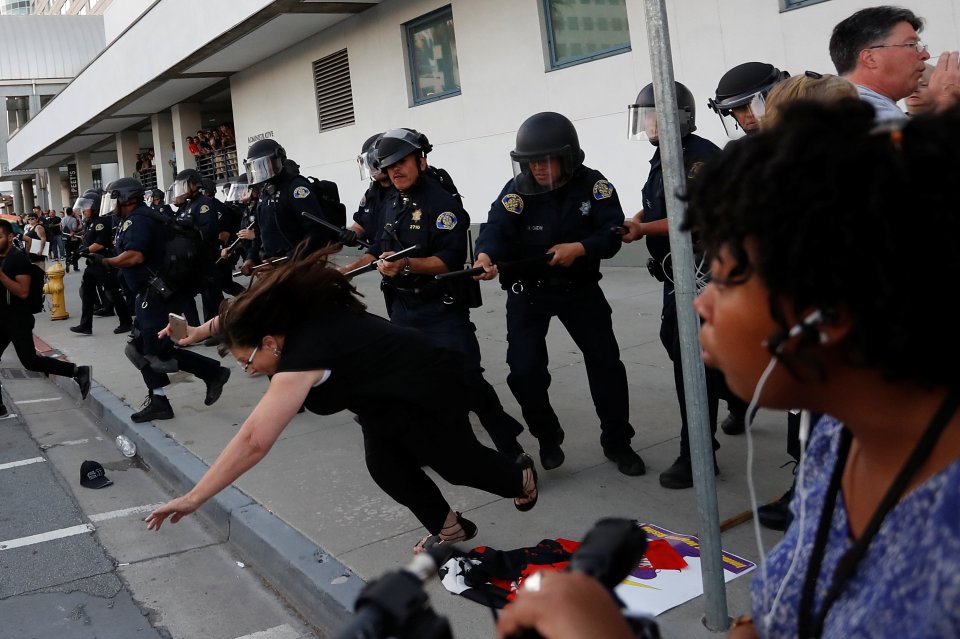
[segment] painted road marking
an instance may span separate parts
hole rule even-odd
[[[270,629],[239,637],[236,639],[298,639],[302,636],[290,626],[287,623]]]
[[[28,465],[36,463],[45,462],[45,459],[42,457],[36,457],[34,458],[0,464],[0,470],[3,470],[16,467]]]
[[[46,402],[58,401],[63,398],[57,397],[52,398],[41,398],[29,400],[24,400],[13,402],[18,405]]]
[[[90,523],[80,525],[16,539],[0,542],[0,550],[8,550],[31,545],[62,538],[93,532],[96,529]]]
[[[73,440],[61,442],[59,445],[62,446],[69,446],[80,445],[89,443],[89,439],[79,439],[77,440]]]
[[[89,517],[92,522],[100,522],[113,519],[120,518],[136,514],[149,513],[164,503],[164,502],[153,504],[145,505],[123,509],[92,515]]]

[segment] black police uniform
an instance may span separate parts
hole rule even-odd
[[[484,378],[476,329],[469,316],[469,287],[476,284],[471,280],[439,283],[432,276],[402,273],[392,278],[385,277],[382,284],[391,320],[394,324],[420,329],[434,344],[461,354],[470,385],[470,407],[490,435],[497,449],[507,454],[518,454],[521,450],[515,438],[524,430],[520,423],[505,412],[495,390]],[[463,269],[467,252],[469,217],[456,197],[452,195],[436,180],[428,176],[422,176],[407,194],[392,190],[381,206],[382,231],[378,232],[369,252],[375,255],[419,245],[420,249],[410,254],[411,258],[438,257],[451,271]]]
[[[523,411],[524,419],[541,446],[561,444],[564,432],[548,398],[551,379],[545,338],[551,318],[557,316],[583,353],[590,390],[601,425],[601,444],[605,450],[623,450],[628,447],[635,430],[630,426],[627,378],[612,325],[612,311],[599,285],[601,260],[614,256],[622,243],[615,230],[623,225],[624,214],[615,189],[600,172],[583,166],[560,188],[538,195],[520,195],[514,180],[509,181],[492,207],[477,242],[477,253],[485,253],[496,263],[544,255],[550,247],[562,243],[582,243],[587,253],[567,268],[546,266],[546,261],[507,278],[501,275],[501,284],[507,291],[508,383]]]
[[[378,181],[372,181],[361,200],[358,209],[353,216],[354,222],[364,229],[365,236],[369,239],[374,237],[383,227],[384,223],[382,219],[383,211],[383,202],[392,198],[396,195],[396,190],[391,186],[383,187]]]
[[[689,461],[690,457],[687,414],[686,409],[674,286],[669,277],[664,277],[662,266],[670,253],[669,237],[665,235],[646,235],[646,244],[654,262],[652,269],[653,275],[664,282],[660,338],[674,366],[675,385],[681,412],[681,457]],[[642,191],[643,205],[643,219],[644,223],[665,219],[667,215],[664,183],[659,147],[650,161],[651,169]],[[684,164],[688,181],[694,178],[701,165],[719,153],[720,149],[711,142],[694,134],[689,134],[682,139]],[[706,368],[708,403],[714,450],[720,447],[716,437],[718,403],[724,384],[722,374],[716,369]]]
[[[218,207],[218,248],[222,250],[231,244],[235,240],[243,222],[247,211],[245,205],[233,203],[222,203],[222,206]],[[214,286],[217,291],[235,296],[244,290],[243,286],[233,280],[232,272],[240,256],[238,251],[234,250],[228,257],[220,259],[218,250],[214,265]],[[226,242],[219,241],[219,235],[226,232],[229,236]]]
[[[133,325],[129,306],[122,292],[116,271],[105,266],[98,261],[89,260],[83,272],[80,288],[81,300],[81,315],[79,329],[92,330],[93,313],[101,299],[97,287],[103,290],[104,306],[112,307],[116,313],[120,323],[118,329],[129,328]],[[106,257],[113,256],[114,236],[117,230],[118,220],[114,215],[102,216],[97,215],[85,219],[84,224],[83,247],[88,248],[97,243],[103,248],[96,252]]]
[[[213,264],[218,254],[218,241],[217,237],[219,224],[218,218],[223,205],[220,201],[199,193],[178,210],[176,219],[179,223],[192,226],[200,231],[208,252],[205,272],[197,275],[206,279],[206,284],[201,293],[201,302],[203,307],[204,321],[208,321],[219,312],[219,306],[224,297],[214,283]],[[182,312],[191,325],[201,325],[194,299],[185,297],[185,306]]]
[[[148,205],[151,209],[163,215],[169,219],[175,219],[177,216],[176,212],[166,203],[156,205],[152,204]]]
[[[217,361],[190,351],[176,347],[169,338],[159,339],[156,334],[168,324],[168,313],[180,312],[184,306],[184,296],[176,293],[165,300],[150,287],[150,280],[161,270],[165,247],[165,229],[158,215],[144,204],[137,207],[121,222],[116,241],[117,255],[129,250],[141,252],[145,259],[141,264],[120,269],[120,278],[125,288],[135,294],[135,328],[133,341],[138,352],[144,356],[154,356],[162,360],[175,359],[180,370],[193,374],[208,383],[216,379],[221,367]],[[169,385],[169,379],[165,373],[159,373],[149,366],[143,366],[140,371],[147,386],[150,391]]]
[[[260,194],[257,206],[259,232],[254,242],[255,258],[264,260],[291,255],[302,240],[307,239],[306,253],[310,253],[338,240],[338,235],[303,216],[305,212],[322,219],[327,219],[323,208],[304,177],[292,173],[285,167],[278,175],[260,186]]]

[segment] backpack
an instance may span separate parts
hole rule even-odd
[[[344,228],[347,222],[346,207],[341,202],[337,185],[336,183],[328,180],[321,180],[313,176],[305,178],[312,192],[319,202],[324,213],[323,218],[327,221],[339,227]]]
[[[175,292],[193,296],[208,288],[206,278],[212,265],[209,248],[203,240],[201,232],[192,225],[178,222],[151,209],[142,213],[161,223],[164,230],[164,252],[159,273],[156,274],[168,288]]]

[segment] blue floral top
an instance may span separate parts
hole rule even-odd
[[[822,638],[827,639],[882,638],[937,638],[960,637],[960,460],[932,477],[909,493],[888,513],[862,561],[827,614]],[[806,458],[803,481],[791,505],[794,519],[783,540],[768,553],[766,580],[759,569],[752,584],[752,606],[755,625],[763,639],[796,637],[799,602],[824,499],[836,461],[842,425],[833,418],[824,417],[813,431]],[[818,613],[840,557],[853,546],[842,491],[838,498],[815,595],[813,615]],[[767,618],[777,592],[786,577],[797,545],[802,549],[775,611]],[[800,502],[805,501],[805,520],[800,528]]]

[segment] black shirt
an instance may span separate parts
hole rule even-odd
[[[101,216],[92,216],[84,221],[84,226],[83,245],[88,248],[93,244],[100,244],[103,248],[98,252],[108,256],[112,254],[113,242],[113,238],[116,230],[117,220],[114,216]]]
[[[356,313],[343,309],[333,309],[318,316],[307,319],[297,330],[286,336],[277,372],[328,370],[332,372],[327,380],[310,391],[304,405],[311,412],[327,415],[346,409],[365,418],[383,423],[422,419],[428,413],[440,419],[451,411],[466,413],[466,389],[454,353],[434,347],[419,331],[394,325],[385,319],[365,312]]]
[[[25,254],[20,250],[11,247],[8,253],[0,263],[0,269],[11,279],[15,280],[18,275],[34,276],[33,266]],[[26,301],[16,296],[5,287],[0,284],[0,313],[19,312],[29,312],[26,306]]]

